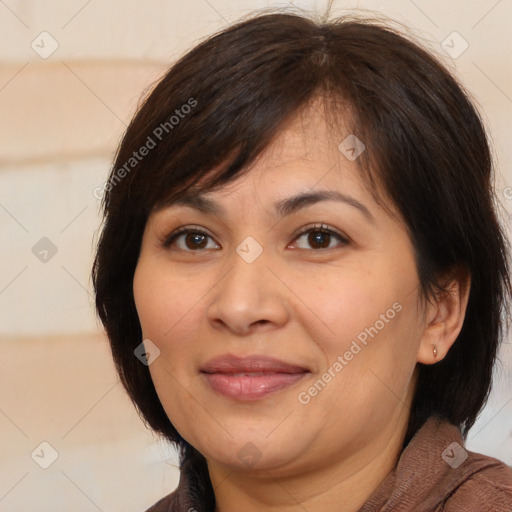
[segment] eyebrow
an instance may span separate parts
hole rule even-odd
[[[323,201],[335,201],[344,203],[355,208],[366,217],[368,221],[375,223],[375,219],[367,207],[359,201],[352,197],[338,191],[328,190],[319,190],[315,191],[310,191],[298,194],[274,203],[274,207],[279,216],[284,217],[293,214],[299,210]],[[211,214],[220,216],[225,212],[224,208],[213,200],[206,197],[200,194],[184,194],[171,202],[168,206],[179,205],[190,207],[200,211],[206,214]]]
[[[324,201],[333,201],[342,202],[351,206],[359,210],[370,222],[374,223],[375,219],[367,207],[356,199],[350,196],[337,191],[327,190],[319,190],[317,191],[312,191],[299,194],[275,203],[275,207],[279,214],[284,217],[308,206]]]
[[[180,205],[192,208],[200,211],[207,214],[221,215],[224,211],[224,210],[219,204],[203,195],[199,194],[192,194],[188,193],[180,196],[167,205],[169,206]]]

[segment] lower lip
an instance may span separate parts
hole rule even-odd
[[[248,376],[235,376],[225,373],[214,373],[212,374],[204,373],[206,379],[214,390],[225,396],[239,400],[256,400],[293,385],[305,376],[306,372],[301,373],[290,374],[282,373],[269,373],[264,375]]]

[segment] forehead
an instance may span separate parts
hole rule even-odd
[[[323,105],[318,103],[301,111],[278,132],[271,143],[258,157],[240,177],[211,193],[212,197],[235,205],[238,196],[242,202],[249,200],[263,204],[269,202],[276,203],[282,198],[306,193],[313,194],[328,190],[347,195],[366,203],[375,203],[373,195],[364,182],[360,168],[356,160],[346,157],[351,155],[341,151],[339,147],[343,140],[352,136],[344,126],[348,123],[341,122],[335,125],[326,119]]]
[[[342,155],[339,149],[339,145],[351,132],[349,116],[340,112],[335,116],[326,111],[329,107],[327,102],[320,99],[316,99],[297,113],[282,126],[267,149],[262,153],[261,158],[271,162],[275,165],[285,165],[291,161],[301,161],[319,164],[332,163],[351,164],[350,159],[339,159]]]

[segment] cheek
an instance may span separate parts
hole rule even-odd
[[[196,347],[193,341],[197,336],[198,315],[205,315],[201,310],[203,303],[197,299],[204,295],[199,289],[200,279],[192,286],[176,272],[169,272],[169,265],[161,265],[156,258],[141,258],[134,274],[133,289],[135,302],[144,339],[150,339],[160,350],[159,356],[149,366],[150,375],[161,403],[176,429],[181,433],[190,431],[189,416],[196,417],[200,412],[190,415],[190,410],[197,404],[188,390],[187,380],[192,368]]]
[[[311,321],[302,324],[324,354],[325,366],[321,369],[343,377],[334,378],[325,375],[334,396],[328,398],[341,404],[353,399],[358,403],[367,403],[370,411],[374,407],[389,407],[389,400],[395,400],[394,395],[402,396],[405,392],[416,363],[416,354],[421,331],[417,314],[417,280],[414,261],[405,262],[403,257],[401,267],[393,259],[373,260],[372,265],[364,265],[364,260],[356,271],[356,265],[346,265],[347,271],[342,268],[327,270],[325,274],[305,277],[295,279],[297,296],[307,297],[309,307],[314,314],[310,316]],[[331,394],[325,393],[324,398]]]
[[[180,332],[179,340],[183,338],[197,320],[197,316],[202,306],[201,298],[207,293],[208,285],[204,279],[195,279],[194,281],[182,276],[162,261],[141,260],[137,266],[134,277],[133,290],[136,307],[144,337],[154,339],[158,343],[165,344],[165,340],[176,338],[176,332]]]
[[[387,302],[383,303],[384,308],[376,308],[373,314],[366,310],[367,322],[353,321],[349,314],[340,316],[337,325],[342,335],[338,338],[323,338],[326,364],[314,382],[310,383],[310,387],[302,389],[301,403],[309,399],[309,408],[321,421],[326,436],[338,436],[343,432],[348,436],[364,428],[378,428],[382,425],[386,425],[392,415],[401,410],[407,404],[411,381],[416,364],[415,319],[413,306],[405,301],[391,303],[391,308],[387,308]],[[380,317],[381,312],[385,320]]]
[[[341,354],[349,348],[351,341],[359,337],[362,341],[369,336],[368,331],[375,332],[374,326],[377,322],[377,332],[387,330],[397,313],[393,306],[403,296],[402,285],[388,277],[394,275],[389,269],[375,263],[364,267],[364,262],[359,266],[350,261],[345,261],[343,266],[329,266],[314,273],[291,276],[289,281],[294,283],[294,293],[302,300],[309,310],[309,320],[302,316],[303,327],[310,332],[312,337],[320,342],[323,352]]]

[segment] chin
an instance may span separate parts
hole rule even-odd
[[[199,451],[205,455],[207,459],[228,467],[235,471],[257,476],[262,473],[275,472],[296,462],[301,452],[297,446],[291,447],[285,445],[284,439],[275,437],[272,441],[261,436],[249,436],[246,432],[242,435],[227,439],[223,442],[213,442],[204,451],[199,446]],[[286,439],[294,439],[290,434]],[[216,450],[211,450],[212,446],[216,446]]]

